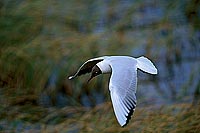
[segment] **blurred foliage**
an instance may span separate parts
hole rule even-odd
[[[192,1],[188,1],[187,4],[185,11],[185,13],[189,21],[193,24],[194,28],[199,30],[200,28],[200,17],[199,13],[200,5],[200,1],[198,0],[190,0]]]
[[[103,101],[109,100],[108,85],[108,75],[95,79],[89,85],[85,85],[87,76],[80,77],[73,82],[68,82],[67,77],[74,72],[86,59],[103,55],[134,55],[138,56],[142,54],[158,61],[162,63],[163,60],[167,62],[166,68],[167,78],[164,76],[170,87],[170,91],[174,94],[174,84],[171,85],[168,81],[174,76],[173,66],[182,62],[183,58],[182,53],[197,53],[181,51],[186,47],[184,42],[191,42],[190,48],[198,51],[199,41],[198,36],[200,24],[199,7],[199,0],[157,1],[137,1],[131,2],[127,0],[117,1],[112,0],[108,1],[103,1],[99,0],[95,1],[89,0],[80,1],[76,0],[61,0],[57,1],[47,0],[2,0],[0,3],[0,103],[0,130],[6,131],[6,130],[19,132],[24,131],[37,131],[52,132],[67,131],[76,132],[83,131],[98,132],[103,130],[103,132],[125,132],[129,131],[154,132],[185,132],[189,131],[194,132],[200,130],[198,106],[184,105],[174,105],[150,110],[154,107],[138,109],[134,115],[134,118],[126,128],[120,128],[113,113],[111,105],[106,103],[98,106],[90,110],[79,106],[84,103],[81,100],[84,95],[88,96],[93,103],[89,106],[96,106],[95,96],[91,96],[95,90],[97,94],[103,93]],[[192,74],[188,82],[182,86],[184,94],[188,92],[195,76],[200,70],[192,69]],[[180,26],[185,27],[188,36],[179,37],[179,29],[182,33]],[[199,99],[199,80],[197,84],[194,95],[194,99]],[[157,77],[150,77],[157,84],[158,80]],[[181,41],[182,38],[188,38],[188,40]],[[159,77],[161,81],[164,77]],[[164,73],[159,72],[160,76]]]
[[[5,112],[1,114],[1,118],[7,118],[0,122],[0,127],[1,131],[26,132],[198,132],[200,129],[200,113],[199,106],[193,106],[190,104],[177,104],[158,107],[152,106],[142,108],[138,107],[135,112],[134,116],[126,127],[121,128],[117,122],[113,112],[111,103],[103,103],[105,104],[99,105],[92,109],[81,107],[75,107],[73,108],[69,107],[65,107],[61,109],[55,108],[44,108],[36,106],[24,105],[26,106],[15,106],[3,109]]]

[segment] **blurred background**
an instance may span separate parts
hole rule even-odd
[[[146,0],[142,1],[136,0],[95,0],[1,0],[0,3],[0,114],[0,132],[68,132],[72,133],[81,132],[178,132],[196,132],[200,131],[200,0]],[[101,75],[94,79],[87,85],[87,80],[90,75],[85,75],[71,81],[68,80],[68,76],[72,75],[87,59],[104,55],[126,55],[137,57],[144,55],[152,60],[158,69],[158,75],[154,76],[138,71],[137,107],[135,112],[127,127],[121,128],[114,115],[109,93],[108,86],[109,75]]]

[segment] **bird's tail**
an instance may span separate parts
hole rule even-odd
[[[157,70],[153,63],[147,58],[142,56],[136,59],[137,61],[137,68],[138,68],[145,72],[152,74],[157,74]]]

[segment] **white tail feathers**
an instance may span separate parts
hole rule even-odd
[[[138,68],[145,72],[152,74],[157,74],[157,70],[153,63],[148,59],[145,57],[142,56],[136,59],[137,61],[137,68]]]

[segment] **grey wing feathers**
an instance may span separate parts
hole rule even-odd
[[[99,58],[94,58],[87,61],[82,65],[74,75],[69,77],[69,79],[72,79],[78,76],[91,72],[91,71],[93,67],[94,66],[99,62],[103,60],[104,60],[105,57],[97,57]]]
[[[112,69],[112,73],[109,86],[111,97],[112,102],[115,114],[119,123],[122,127],[126,125],[129,121],[132,115],[135,110],[136,104],[136,97],[135,92],[137,85],[137,75],[136,66],[134,63],[130,63],[130,68],[124,69],[124,67],[123,66],[119,67],[119,64],[117,64],[111,65]]]
[[[132,115],[135,110],[136,105],[136,101],[135,99],[134,101],[135,97],[129,98],[131,97],[128,97],[124,99],[120,98],[118,94],[115,93],[117,92],[111,92],[111,98],[115,114],[117,119],[119,123],[122,127],[126,126],[131,118]]]

